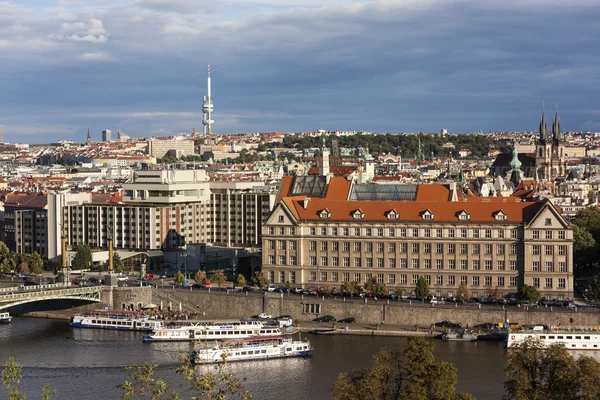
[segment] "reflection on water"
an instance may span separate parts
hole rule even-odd
[[[160,365],[155,375],[181,386],[173,372],[180,355],[189,353],[195,346],[191,343],[142,343],[144,333],[70,328],[67,321],[27,318],[15,318],[11,325],[0,325],[0,362],[4,362],[12,354],[24,368],[21,386],[30,398],[39,398],[42,385],[48,383],[58,390],[58,399],[82,399],[99,400],[120,398],[120,391],[115,387],[127,378],[124,367],[131,364],[147,362]],[[340,373],[355,368],[369,367],[373,353],[383,347],[403,349],[406,345],[406,338],[345,336],[317,336],[309,335],[302,338],[309,338],[315,349],[313,356],[307,359],[283,359],[229,364],[226,368],[241,377],[245,377],[247,386],[253,393],[255,398],[268,400],[285,398],[290,400],[321,399],[330,398],[331,385]],[[499,399],[503,393],[505,350],[503,343],[493,342],[478,342],[472,343],[436,341],[435,358],[454,363],[459,371],[457,389],[471,393],[480,399]],[[0,398],[5,394],[0,389]]]

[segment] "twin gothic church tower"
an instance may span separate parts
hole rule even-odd
[[[537,174],[539,180],[552,181],[559,176],[565,176],[567,173],[567,166],[565,154],[565,139],[560,130],[560,124],[558,112],[555,115],[551,133],[548,129],[545,114],[542,113],[539,129],[539,137],[536,143],[536,147],[535,162]]]

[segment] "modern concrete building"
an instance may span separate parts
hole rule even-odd
[[[276,190],[259,182],[240,183],[236,182],[210,182],[204,170],[143,170],[136,172],[132,183],[123,184],[123,195],[104,198],[99,196],[90,204],[69,206],[65,208],[63,218],[67,227],[70,246],[86,243],[93,247],[107,247],[110,234],[114,239],[114,248],[145,251],[154,250],[180,250],[188,243],[200,243],[219,244],[227,246],[260,247],[260,230],[275,202]]]
[[[175,136],[171,137],[153,137],[148,140],[148,154],[149,154],[157,158],[163,158],[166,156],[170,156],[179,157],[183,155],[193,155],[195,152],[195,143],[193,139],[183,136]]]
[[[412,293],[419,277],[424,276],[434,294],[453,297],[461,283],[466,284],[474,297],[486,297],[490,290],[496,288],[503,294],[515,294],[525,284],[535,286],[546,298],[573,298],[573,232],[552,202],[521,202],[519,198],[487,198],[459,195],[453,185],[356,185],[347,178],[312,176],[285,177],[277,206],[263,227],[263,268],[272,282],[279,284],[288,281],[297,286],[320,287],[340,287],[344,282],[356,281],[362,284],[373,277],[390,290],[400,288]]]

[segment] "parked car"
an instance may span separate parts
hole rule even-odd
[[[338,322],[345,323],[355,323],[356,321],[357,320],[353,317],[348,317],[346,318],[345,318],[338,320]]]
[[[444,298],[438,298],[434,296],[434,297],[431,298],[430,303],[433,304],[445,304],[445,302]]]
[[[445,320],[440,322],[435,323],[435,326],[446,328],[455,329],[460,328],[463,326],[459,323],[453,323],[449,321]]]
[[[315,322],[335,322],[336,320],[336,318],[330,315],[325,315],[323,316],[318,317],[312,320]]]
[[[272,315],[265,313],[260,313],[259,315],[258,313],[258,318],[261,319],[271,319],[273,318]]]
[[[295,294],[301,294],[303,293],[303,289],[299,287],[295,287],[291,289],[291,292]]]

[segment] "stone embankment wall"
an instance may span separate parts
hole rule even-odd
[[[505,312],[502,308],[463,306],[454,307],[448,306],[436,306],[410,305],[405,302],[386,301],[362,300],[345,302],[341,299],[324,299],[311,296],[302,296],[273,293],[265,293],[261,296],[238,293],[226,293],[222,291],[191,290],[176,290],[172,293],[178,298],[204,311],[206,318],[241,318],[264,312],[274,315],[288,314],[299,321],[309,321],[319,315],[332,315],[337,318],[355,317],[358,323],[376,324],[382,321],[386,323],[409,326],[428,326],[433,323],[446,320],[472,326],[480,323],[504,321],[506,317],[509,321],[524,324],[533,324],[556,325],[559,321],[562,326],[569,326],[572,317],[574,326],[582,326],[591,327],[600,326],[600,312],[550,311],[550,307],[539,310],[525,310],[514,307],[507,307]]]
[[[121,310],[124,304],[126,309],[132,305],[135,310],[140,306],[143,307],[153,302],[153,295],[151,287],[115,287],[105,289],[103,293],[103,299],[107,299],[106,303],[110,304],[112,309]],[[112,301],[108,300],[112,296]]]

